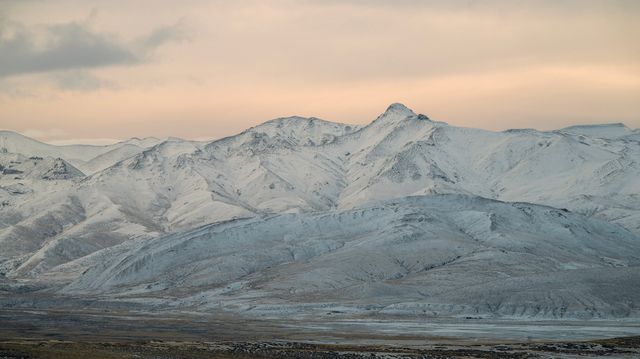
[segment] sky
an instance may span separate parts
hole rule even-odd
[[[577,124],[621,122],[632,128],[640,128],[640,0],[437,1],[417,0],[238,0],[130,1],[56,0],[0,0],[0,129],[8,129],[51,143],[106,143],[125,138],[150,136],[207,139],[230,135],[273,118],[296,115],[317,117],[342,123],[369,123],[391,103],[399,102],[431,118],[454,125],[499,130],[511,128],[555,129]]]

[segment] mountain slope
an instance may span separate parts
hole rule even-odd
[[[75,166],[85,173],[90,174],[110,166],[123,159],[161,142],[161,140],[153,137],[142,139],[135,138],[110,145],[99,146],[93,145],[65,145],[59,146],[47,144],[27,137],[11,131],[0,131],[0,152],[17,154],[21,154],[25,156],[54,157],[62,158]]]
[[[639,315],[640,279],[640,237],[614,225],[557,209],[521,203],[505,203],[470,196],[442,195],[422,197],[408,197],[350,210],[303,214],[287,214],[226,222],[139,243],[102,260],[66,288],[66,293],[126,298],[145,297],[152,302],[170,304],[185,309],[238,311],[251,315],[267,314],[280,316],[293,312],[326,312],[335,308],[350,312],[365,312],[374,308],[378,313],[421,315],[466,315],[561,318],[623,317]]]
[[[579,126],[548,132],[532,130],[512,130],[497,132],[451,126],[416,113],[400,104],[394,104],[367,126],[344,125],[311,118],[293,117],[276,119],[229,137],[205,143],[171,139],[164,141],[131,139],[108,150],[90,148],[82,165],[88,172],[54,180],[10,174],[0,176],[0,250],[0,272],[10,277],[53,280],[57,274],[66,282],[74,279],[115,246],[121,248],[133,245],[127,242],[150,239],[212,223],[283,213],[332,212],[360,207],[383,200],[401,199],[407,196],[438,194],[464,194],[511,202],[527,202],[561,208],[623,226],[640,235],[640,140],[637,132],[620,125]],[[72,164],[56,146],[13,140],[4,140],[4,149],[27,152],[30,147],[61,156],[61,161]],[[15,147],[17,142],[28,143],[27,149]],[[78,148],[73,147],[72,157],[77,157]],[[6,159],[18,154],[4,153]],[[138,150],[136,146],[153,146]]]

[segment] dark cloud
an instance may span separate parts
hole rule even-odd
[[[157,47],[180,38],[181,30],[179,25],[159,28],[155,30],[149,35],[131,43],[123,42],[112,36],[92,31],[86,24],[78,23],[70,23],[47,26],[40,32],[31,31],[23,26],[5,21],[0,24],[0,77],[6,77],[24,74],[64,70],[87,69],[118,65],[130,65],[142,62]]]
[[[8,76],[29,73],[71,69],[76,68],[89,68],[120,64],[130,64],[136,62],[137,57],[129,48],[101,34],[93,33],[82,25],[75,23],[57,25],[48,27],[45,36],[44,44],[38,44],[36,35],[24,29],[16,29],[10,37],[0,40],[0,76]]]

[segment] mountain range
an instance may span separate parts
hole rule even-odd
[[[639,316],[640,294],[640,131],[618,124],[574,126],[553,131],[518,129],[497,132],[453,126],[416,113],[401,104],[393,104],[368,125],[349,125],[302,117],[278,118],[223,139],[201,142],[178,139],[135,138],[107,146],[51,146],[9,131],[0,131],[0,289],[9,293],[25,286],[56,295],[143,302],[155,309],[218,311],[267,316],[323,314],[527,317],[560,318],[611,318]]]

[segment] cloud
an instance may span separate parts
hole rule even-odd
[[[357,6],[365,8],[379,7],[392,8],[400,8],[404,7],[413,9],[420,8],[424,8],[459,11],[465,9],[485,9],[493,11],[499,10],[530,9],[560,11],[568,11],[573,12],[588,9],[603,9],[636,10],[640,9],[640,3],[636,0],[610,0],[606,1],[598,0],[522,0],[518,1],[506,0],[449,0],[445,1],[439,0],[396,0],[392,1],[384,0],[306,0],[305,2],[309,4],[320,5],[325,6],[327,3],[339,5]]]
[[[151,51],[169,42],[181,42],[187,38],[184,24],[182,20],[173,25],[160,27],[155,29],[149,35],[142,38],[138,41],[140,48]]]
[[[113,82],[103,79],[83,70],[71,70],[69,71],[56,72],[51,75],[51,79],[56,87],[63,90],[76,91],[91,91],[105,88],[110,89],[114,89],[118,87]]]
[[[45,26],[39,31],[33,31],[19,24],[5,19],[0,24],[0,78],[33,73],[40,73],[54,71],[98,68],[110,66],[138,64],[145,61],[153,50],[162,45],[182,38],[182,29],[180,23],[176,25],[157,28],[148,35],[130,43],[122,41],[111,35],[99,33],[90,29],[87,24],[74,22]]]
[[[47,27],[43,44],[39,45],[37,35],[23,28],[14,31],[13,36],[0,40],[0,77],[39,72],[43,72],[79,68],[91,68],[119,64],[131,64],[136,62],[136,55],[125,46],[110,39],[105,35],[94,33],[77,22]]]

